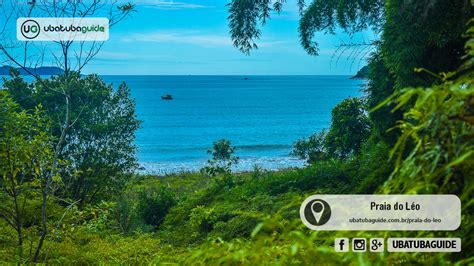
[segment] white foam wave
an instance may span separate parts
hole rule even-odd
[[[238,164],[234,166],[232,170],[235,172],[241,172],[252,171],[257,166],[263,169],[272,171],[290,168],[298,168],[303,167],[306,165],[305,161],[291,157],[253,157],[251,158],[241,158]],[[145,174],[161,175],[168,174],[186,172],[197,172],[206,165],[207,160],[198,160],[200,161],[180,162],[142,162],[140,173]]]

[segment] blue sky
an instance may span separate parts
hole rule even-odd
[[[353,63],[349,56],[343,56],[337,63],[333,56],[336,48],[342,42],[355,42],[374,38],[370,32],[358,33],[351,37],[346,34],[329,35],[317,34],[317,40],[320,46],[320,55],[316,57],[308,56],[301,47],[298,40],[298,13],[294,0],[288,1],[284,12],[279,16],[275,14],[263,29],[262,38],[259,42],[259,49],[246,56],[233,47],[228,33],[226,4],[230,0],[181,0],[177,1],[139,0],[137,4],[137,11],[129,18],[111,29],[110,37],[99,54],[86,68],[84,72],[96,72],[104,74],[144,74],[167,75],[203,75],[210,74],[225,75],[229,74],[256,75],[325,75],[329,74],[340,75],[353,74],[365,63],[358,60]]]
[[[132,0],[136,5],[136,11],[130,17],[110,29],[110,37],[98,55],[83,69],[83,73],[93,73],[119,75],[280,75],[352,75],[365,64],[363,59],[353,61],[348,52],[339,59],[333,57],[340,42],[355,43],[374,39],[372,32],[363,32],[350,36],[340,32],[334,35],[317,34],[316,38],[320,48],[320,55],[316,57],[308,56],[299,44],[298,27],[298,11],[294,0],[288,0],[285,6],[285,11],[280,15],[274,14],[262,31],[262,38],[258,43],[260,48],[252,52],[250,56],[245,55],[232,46],[228,31],[227,20],[228,14],[226,4],[231,0]]]

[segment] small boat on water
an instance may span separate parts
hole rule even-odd
[[[162,98],[160,99],[165,100],[173,100],[173,96],[169,94],[166,95],[160,97]]]

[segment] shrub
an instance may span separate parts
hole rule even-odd
[[[363,147],[360,155],[351,162],[352,167],[357,168],[357,175],[353,177],[356,179],[357,185],[356,193],[370,194],[375,193],[377,189],[387,181],[393,169],[393,161],[390,161],[389,154],[390,148],[384,141],[375,142],[375,138],[371,138]]]
[[[123,188],[133,172],[137,169],[138,165],[136,157],[135,132],[140,127],[140,122],[136,117],[134,101],[131,97],[129,89],[124,82],[116,90],[110,85],[105,84],[99,76],[95,75],[82,76],[78,73],[69,73],[42,80],[37,80],[27,84],[17,71],[13,71],[11,79],[4,81],[4,86],[10,93],[15,101],[25,110],[33,110],[41,104],[45,115],[51,120],[51,132],[57,139],[61,135],[65,115],[69,114],[70,124],[66,133],[64,142],[61,147],[60,159],[69,162],[67,166],[59,168],[64,184],[61,197],[79,200],[81,208],[85,203],[96,203],[106,199]],[[63,93],[56,92],[63,90],[69,96],[67,105]]]
[[[358,98],[349,98],[337,105],[332,111],[331,127],[324,140],[324,145],[331,156],[344,159],[360,153],[363,143],[369,138],[371,127],[370,122],[367,116],[363,100]]]
[[[364,144],[370,136],[371,128],[370,121],[365,110],[365,105],[362,99],[356,98],[348,98],[336,106],[332,111],[332,115],[331,126],[328,132],[324,130],[311,136],[307,139],[298,140],[293,146],[293,150],[291,154],[305,160],[310,163],[327,160],[332,158],[343,159],[347,159],[359,155]]]
[[[119,197],[116,201],[116,205],[113,211],[113,216],[117,223],[117,226],[122,233],[130,233],[139,228],[139,227],[144,224],[137,210],[137,197],[136,197],[130,193],[126,193],[125,195]]]
[[[191,226],[197,230],[198,232],[205,233],[210,232],[213,228],[214,224],[216,223],[217,217],[215,213],[213,208],[207,208],[204,206],[197,206],[191,211],[190,218],[190,222]]]
[[[229,240],[242,237],[246,238],[250,237],[251,233],[260,221],[261,219],[258,214],[245,212],[242,212],[237,215],[229,220],[225,221],[220,221],[215,224],[214,230],[216,235],[220,237],[224,240]]]
[[[309,163],[313,163],[319,161],[325,160],[329,157],[325,146],[325,142],[326,133],[324,129],[322,132],[314,134],[308,138],[299,140],[293,145],[293,149],[291,155],[297,156],[299,158],[305,160]]]
[[[169,209],[175,206],[176,202],[174,194],[165,187],[159,187],[158,189],[154,189],[142,190],[138,195],[138,204],[137,209],[139,213],[145,224],[157,227],[162,224]]]
[[[201,172],[207,174],[211,176],[215,176],[219,174],[226,174],[231,173],[231,169],[232,165],[238,163],[239,159],[238,157],[234,156],[235,151],[235,147],[231,145],[231,141],[223,139],[213,143],[212,149],[208,150],[208,154],[212,155],[212,159],[208,161],[208,166],[201,169]]]

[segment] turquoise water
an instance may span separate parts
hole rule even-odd
[[[123,80],[127,83],[136,101],[138,118],[143,121],[142,127],[137,133],[136,142],[139,148],[138,156],[144,172],[157,174],[171,172],[199,170],[209,158],[206,152],[216,139],[229,139],[237,148],[237,154],[241,159],[241,163],[234,169],[239,171],[250,170],[255,165],[268,169],[275,169],[302,166],[303,162],[289,156],[292,144],[298,139],[308,136],[329,126],[332,108],[347,97],[356,97],[362,95],[361,88],[363,81],[350,79],[346,76],[249,76],[247,80],[242,76],[103,76],[104,80],[118,86]],[[161,95],[172,94],[174,99],[170,101],[161,100]]]

